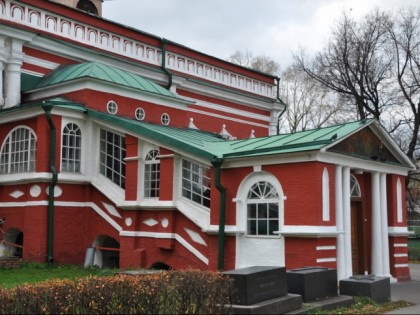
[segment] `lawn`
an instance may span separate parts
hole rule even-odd
[[[55,265],[51,266],[47,264],[25,262],[21,264],[20,268],[14,269],[0,269],[0,287],[9,288],[26,283],[32,283],[41,282],[50,279],[73,279],[81,277],[87,277],[91,275],[106,276],[113,275],[117,270],[94,268],[85,268],[81,266],[71,265]]]

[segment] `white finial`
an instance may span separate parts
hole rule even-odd
[[[236,140],[237,138],[232,136],[228,131],[227,132],[226,126],[224,123],[222,126],[222,129],[220,133],[219,133],[221,136],[227,140]]]
[[[255,133],[254,135],[255,131],[253,130],[251,130],[251,133],[249,138],[255,138]]]
[[[188,128],[193,129],[198,129],[194,123],[193,120],[193,118],[190,118],[190,121],[188,125]]]

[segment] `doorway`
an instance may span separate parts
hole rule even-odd
[[[365,267],[364,264],[365,259],[364,254],[364,230],[363,226],[364,222],[362,204],[360,201],[351,201],[351,235],[352,257],[352,263],[353,275],[359,275],[364,274]]]

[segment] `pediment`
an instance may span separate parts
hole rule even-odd
[[[385,138],[381,138],[370,128],[364,128],[349,136],[338,143],[330,147],[327,151],[349,155],[381,162],[402,165],[406,164],[396,152],[395,148]]]

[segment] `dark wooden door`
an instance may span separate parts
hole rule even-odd
[[[360,202],[356,202],[352,201],[351,204],[351,232],[352,254],[352,261],[353,275],[358,275],[364,273],[364,246],[363,223],[363,214],[361,204]]]

